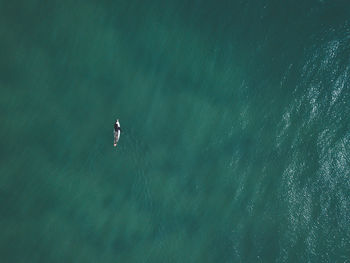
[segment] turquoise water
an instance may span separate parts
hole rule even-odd
[[[350,4],[346,1],[113,1],[10,1],[0,0],[0,144],[0,262],[282,262],[350,262]],[[113,124],[116,118],[120,119],[122,133],[117,150],[113,146]]]

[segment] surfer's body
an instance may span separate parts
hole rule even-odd
[[[117,119],[114,125],[114,147],[116,147],[120,137],[121,128],[120,127],[119,119]]]

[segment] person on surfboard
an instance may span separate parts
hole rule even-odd
[[[116,147],[120,137],[121,128],[120,127],[119,119],[117,119],[114,125],[114,133],[113,131],[114,137],[114,147]]]

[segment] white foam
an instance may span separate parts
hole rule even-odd
[[[332,105],[338,100],[339,96],[344,88],[346,82],[348,78],[348,67],[347,70],[340,75],[337,79],[335,83],[334,88],[332,91],[331,98],[331,105]]]

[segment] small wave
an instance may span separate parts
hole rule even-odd
[[[331,106],[337,101],[339,97],[347,82],[348,78],[349,67],[347,67],[347,68],[336,80],[334,85],[334,89],[332,90],[331,97]]]

